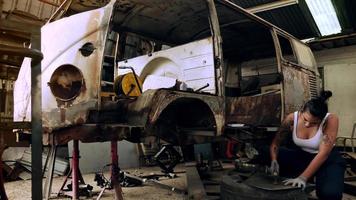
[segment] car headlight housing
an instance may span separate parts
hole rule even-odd
[[[48,84],[50,87],[51,91],[55,97],[59,100],[64,101],[69,101],[75,99],[80,93],[82,89],[84,82],[84,80],[82,72],[76,67],[72,65],[62,65],[56,69],[52,75],[49,83]]]

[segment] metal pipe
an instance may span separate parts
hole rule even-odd
[[[47,23],[45,24],[47,24],[53,21],[54,20],[56,20],[60,18],[69,8],[72,3],[73,0],[64,0],[62,3],[57,9],[50,17],[47,21]]]
[[[111,174],[111,181],[113,185],[114,188],[115,200],[123,200],[122,191],[119,180],[120,171],[118,161],[118,155],[117,144],[117,140],[112,140],[111,143],[111,155],[112,159]]]
[[[78,193],[79,195],[79,184],[78,179],[79,181],[79,147],[78,140],[73,140],[73,144],[72,159],[72,199],[75,200],[79,198]]]
[[[207,84],[203,86],[196,90],[195,91],[195,92],[199,92],[204,89],[208,87],[209,87],[209,83],[207,83]]]
[[[31,133],[32,131],[31,138],[32,143],[31,148],[31,165],[32,177],[31,182],[32,186],[31,189],[32,199],[37,200],[42,199],[42,133],[42,110],[41,79],[41,62],[43,55],[41,52],[41,34],[40,27],[30,24],[22,22],[17,22],[6,20],[0,20],[1,28],[3,30],[7,30],[29,34],[31,35],[31,49],[27,48],[10,46],[8,45],[0,45],[0,54],[15,55],[32,58],[31,63]]]
[[[40,31],[39,33],[31,35],[31,44],[33,49],[23,49],[19,52],[27,52],[32,59],[31,62],[31,133],[32,131],[31,138],[32,142],[31,151],[31,155],[32,181],[31,179],[32,187],[32,199],[37,200],[42,199],[42,114],[41,110],[42,106],[41,85],[41,65],[42,53],[40,53],[41,45]]]

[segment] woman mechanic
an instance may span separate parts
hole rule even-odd
[[[319,97],[311,99],[303,106],[302,110],[290,114],[285,118],[270,147],[271,165],[270,170],[275,174],[279,174],[285,177],[294,177],[284,181],[286,185],[290,185],[305,188],[306,182],[315,176],[316,192],[319,199],[326,200],[330,199],[335,200],[342,199],[344,181],[345,161],[334,147],[338,131],[338,119],[337,115],[328,112],[327,99],[333,95],[330,91],[322,91]],[[293,149],[289,149],[284,147],[278,147],[284,137],[292,131],[292,139],[297,148]]]

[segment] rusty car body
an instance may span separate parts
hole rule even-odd
[[[299,108],[307,100],[319,92],[320,82],[313,54],[305,44],[279,28],[227,0],[184,0],[162,1],[127,0],[117,1],[113,0],[103,8],[85,12],[61,19],[45,25],[42,29],[42,50],[44,57],[42,64],[42,113],[45,143],[52,141],[49,136],[54,135],[54,143],[61,144],[73,139],[79,139],[84,142],[108,141],[114,139],[138,142],[143,138],[150,135],[157,136],[169,142],[182,145],[207,141],[207,139],[222,135],[225,131],[240,125],[255,127],[278,127],[283,116]],[[114,77],[131,72],[123,67],[133,67],[143,83],[143,93],[137,97],[124,97],[113,93]],[[175,87],[177,82],[183,83],[186,87],[182,89]],[[20,93],[25,91],[17,89]],[[21,70],[25,69],[25,63]]]

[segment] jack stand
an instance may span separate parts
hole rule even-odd
[[[123,200],[122,191],[119,178],[120,176],[120,170],[118,160],[118,159],[117,140],[112,140],[111,143],[111,155],[112,159],[111,174],[111,181],[114,191],[115,196],[115,200]]]
[[[122,189],[121,190],[120,179],[120,170],[118,160],[117,140],[112,140],[111,143],[111,156],[112,160],[111,169],[111,176],[110,181],[106,181],[102,180],[101,182],[103,187],[99,194],[97,198],[97,200],[99,200],[107,188],[109,190],[114,189],[114,199],[117,200],[123,200]],[[96,181],[98,181],[98,179],[96,176]],[[99,179],[101,179],[100,176]]]
[[[73,140],[72,162],[72,165],[70,170],[58,193],[58,196],[63,195],[72,197],[73,200],[75,200],[79,199],[79,196],[87,196],[87,197],[91,196],[91,191],[93,187],[89,185],[86,185],[83,178],[79,168],[79,147],[78,140]],[[63,189],[66,184],[69,178],[73,179],[72,180],[72,183],[67,185],[68,189]]]

